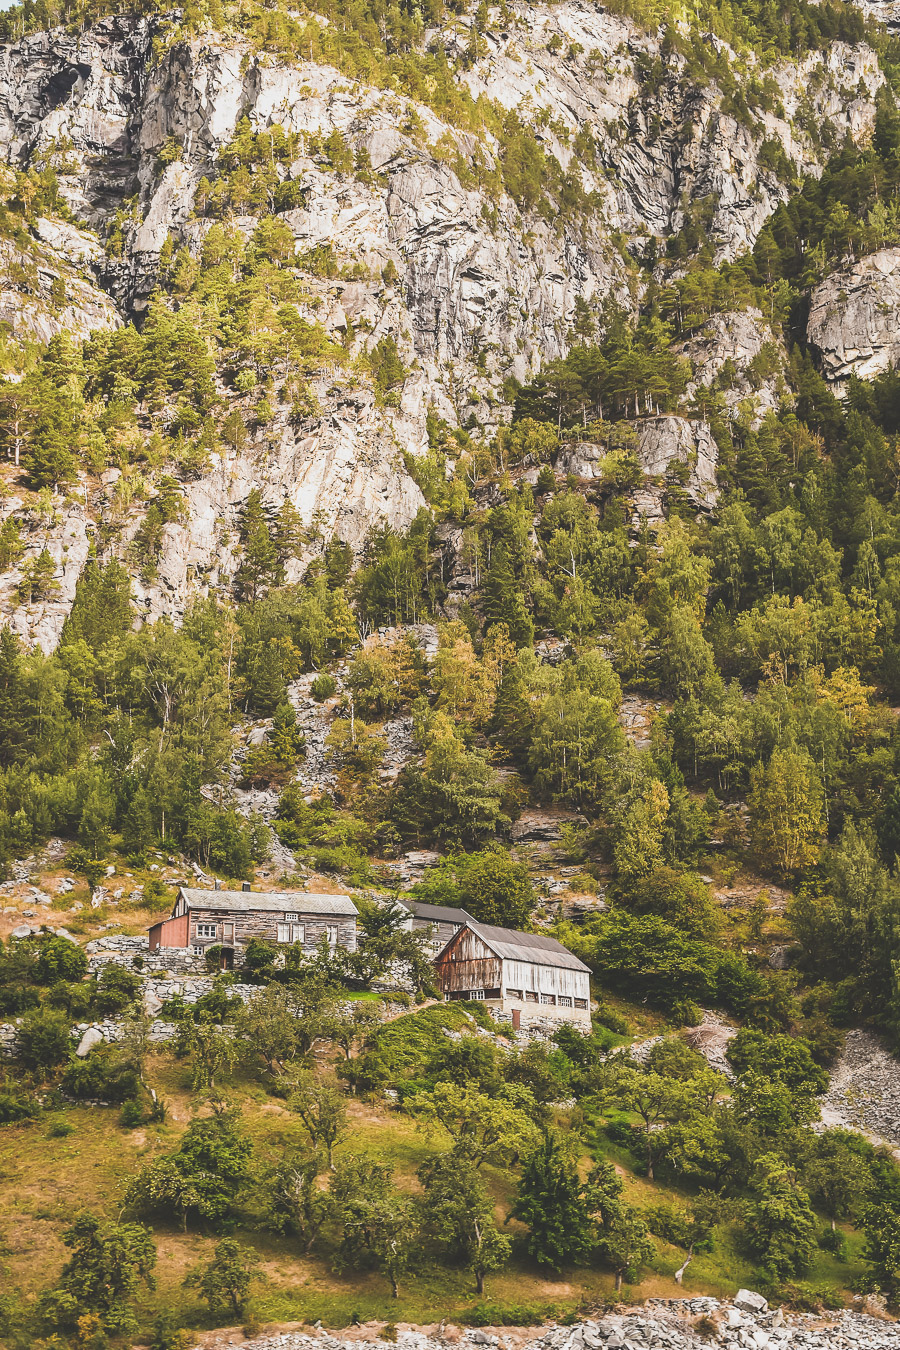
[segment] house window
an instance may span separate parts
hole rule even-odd
[[[222,941],[228,943],[233,943],[234,939],[234,922],[223,922],[222,929]]]
[[[192,949],[194,954],[198,956],[202,956],[205,950],[202,945],[194,945]]]
[[[299,912],[286,912],[284,916],[286,921],[296,921],[299,917]]]
[[[581,998],[575,998],[574,1003],[575,1008],[585,1010],[588,1008],[588,1000]]]
[[[291,925],[291,939],[292,943],[305,943],[305,924],[295,923]]]
[[[328,925],[326,928],[327,940],[330,945],[336,945],[338,941],[338,927],[335,925]]]
[[[556,997],[551,994],[542,994],[540,997],[541,1004],[546,1005],[556,1005]]]
[[[198,922],[196,926],[196,938],[216,938],[217,934],[217,925],[214,923],[208,923]]]
[[[569,1008],[572,1007],[572,998],[568,996],[558,996],[558,1006]]]
[[[278,923],[276,926],[276,939],[278,943],[288,944],[291,940],[291,925],[287,923]]]

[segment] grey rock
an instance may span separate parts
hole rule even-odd
[[[95,1046],[103,1043],[105,1038],[102,1031],[96,1027],[92,1026],[85,1029],[75,1053],[79,1057],[83,1058],[87,1056]]]
[[[735,1307],[743,1311],[754,1313],[764,1313],[768,1311],[768,1302],[760,1293],[742,1288],[735,1296],[734,1301]]]
[[[825,278],[812,294],[806,336],[819,353],[826,376],[834,382],[844,382],[852,373],[867,380],[893,367],[900,355],[900,248],[881,250]]]
[[[712,509],[718,498],[716,483],[717,448],[707,422],[673,415],[641,418],[633,423],[635,435],[635,453],[645,476],[645,486],[634,495],[638,514],[661,519],[664,485],[657,480],[683,480],[684,489],[691,501],[700,509]],[[606,448],[591,442],[578,442],[563,447],[557,462],[557,471],[574,474],[581,479],[602,478]]]
[[[877,1143],[886,1143],[893,1147],[900,1145],[900,1064],[874,1034],[862,1030],[852,1030],[847,1033],[843,1050],[830,1075],[829,1087],[820,1099],[822,1125],[826,1128],[841,1127],[859,1130]]]
[[[587,823],[580,813],[562,808],[535,808],[524,810],[511,827],[510,835],[514,843],[533,842],[556,842],[560,840],[563,826]]]

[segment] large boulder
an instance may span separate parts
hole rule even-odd
[[[819,353],[826,378],[833,382],[844,382],[852,375],[869,380],[893,367],[900,356],[900,248],[883,249],[856,263],[831,274],[813,292],[807,326],[807,339]]]
[[[77,1048],[75,1052],[77,1057],[83,1058],[88,1056],[95,1047],[104,1043],[104,1037],[100,1029],[94,1026],[90,1026],[84,1032]]]

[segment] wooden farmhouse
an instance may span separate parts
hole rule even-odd
[[[540,1019],[570,1022],[586,1030],[590,1029],[590,971],[586,965],[553,938],[480,924],[470,919],[447,943],[434,959],[439,983],[446,1000],[482,1000],[511,1015],[514,1026]]]
[[[202,956],[208,947],[216,945],[223,947],[223,967],[232,968],[235,958],[252,938],[259,938],[282,947],[299,943],[311,951],[325,936],[330,946],[356,951],[356,909],[349,896],[300,892],[254,892],[246,885],[241,891],[181,887],[170,918],[152,926],[149,931],[150,951],[165,948],[188,949]]]
[[[399,904],[409,911],[409,919],[404,927],[414,932],[425,934],[434,954],[440,951],[453,936],[465,925],[474,921],[471,915],[463,909],[433,905],[408,899],[400,899]]]

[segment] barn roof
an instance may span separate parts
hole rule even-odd
[[[264,892],[205,889],[182,887],[180,893],[189,908],[198,908],[227,911],[243,911],[290,912],[334,916],[357,916],[357,909],[348,895],[302,892]]]
[[[436,923],[454,923],[462,925],[475,923],[472,917],[465,909],[434,905],[424,902],[407,899],[402,899],[398,902],[417,918]]]
[[[482,924],[470,919],[466,926],[477,936],[500,958],[580,971],[590,973],[589,967],[555,939],[542,935],[524,933],[514,930]],[[459,936],[455,935],[445,949]]]

